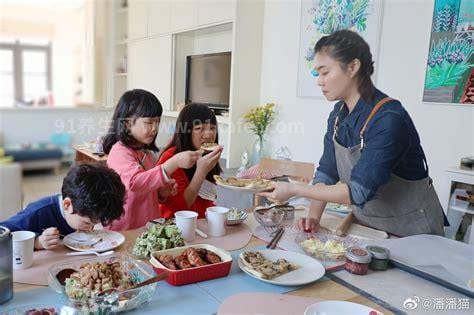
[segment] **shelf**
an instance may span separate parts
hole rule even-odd
[[[125,77],[129,74],[127,73],[115,73],[115,76],[120,77]]]
[[[464,213],[473,214],[474,216],[474,206],[468,206],[467,208],[454,205],[450,204],[449,207],[449,209],[459,211]]]
[[[128,12],[128,8],[120,8],[116,10],[116,14],[124,14]]]
[[[121,41],[116,41],[115,45],[119,46],[120,45],[126,45],[128,44],[128,40],[119,40]]]

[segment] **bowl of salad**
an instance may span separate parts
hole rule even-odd
[[[149,229],[144,232],[137,238],[133,247],[131,251],[134,256],[141,259],[148,259],[151,253],[155,251],[163,250],[178,247],[185,246],[184,240],[181,233],[178,228],[175,224],[152,224]]]

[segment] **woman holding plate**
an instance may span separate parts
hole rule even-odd
[[[370,78],[374,70],[372,56],[368,45],[360,35],[348,30],[340,30],[322,38],[315,44],[315,69],[319,72],[318,83],[328,101],[338,101],[329,116],[327,130],[324,140],[324,150],[312,185],[281,183],[275,183],[272,191],[259,194],[275,201],[284,201],[294,196],[303,196],[312,200],[308,216],[299,222],[300,229],[317,231],[322,214],[327,202],[333,202],[352,205],[354,216],[359,223],[400,236],[419,234],[432,234],[443,235],[446,221],[443,211],[429,176],[426,158],[420,143],[419,135],[411,118],[400,102],[389,97],[374,86]]]

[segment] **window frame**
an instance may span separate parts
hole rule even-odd
[[[24,86],[23,67],[23,51],[40,51],[45,53],[46,57],[46,82],[47,88],[50,92],[52,89],[52,77],[51,46],[51,42],[43,45],[35,44],[21,43],[20,40],[16,40],[14,43],[0,42],[0,50],[8,50],[12,51],[13,59],[14,102],[19,102],[17,101],[25,102],[24,96],[25,96]]]

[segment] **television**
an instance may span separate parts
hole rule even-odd
[[[186,69],[186,85],[185,104],[193,103],[206,104],[217,113],[228,111],[229,104],[230,84],[231,60],[231,52],[194,55],[187,56]]]

